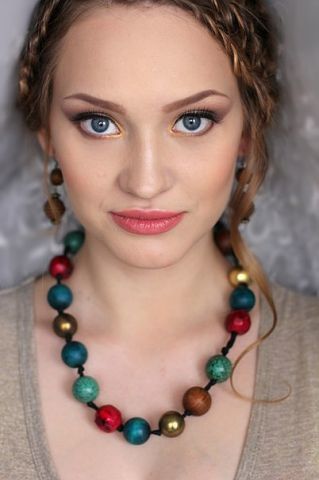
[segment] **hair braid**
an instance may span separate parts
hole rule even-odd
[[[18,106],[22,108],[26,114],[26,118],[27,122],[32,117],[33,113],[37,107],[36,97],[38,93],[36,89],[32,88],[37,76],[40,67],[39,63],[39,59],[47,34],[49,24],[55,10],[61,0],[41,0],[36,6],[33,13],[28,33],[20,56],[19,77],[18,90],[19,88],[18,99]]]

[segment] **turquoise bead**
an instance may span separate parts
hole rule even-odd
[[[232,363],[228,358],[223,355],[215,355],[209,359],[205,367],[206,373],[209,379],[215,380],[219,383],[226,381],[230,377],[232,370]]]
[[[251,310],[254,306],[256,302],[255,294],[251,289],[244,285],[240,285],[234,289],[230,297],[230,305],[233,310],[239,310],[243,309],[247,311]]]
[[[81,230],[76,230],[69,232],[64,238],[64,244],[71,254],[76,254],[83,244],[85,239],[85,233]]]
[[[99,393],[99,385],[93,377],[87,376],[81,376],[73,383],[72,392],[75,398],[82,403],[86,403],[95,400]]]
[[[85,346],[80,342],[75,341],[71,341],[64,346],[61,353],[62,359],[66,365],[72,368],[76,368],[84,364],[88,357],[88,352]]]
[[[148,439],[150,435],[151,431],[150,425],[145,419],[138,417],[133,417],[124,424],[123,428],[123,432],[124,436],[128,442],[134,445],[139,445],[145,443]]]
[[[73,296],[72,292],[68,286],[61,284],[57,284],[50,288],[48,292],[47,299],[50,306],[59,311],[61,311],[66,308],[70,306],[73,300]]]

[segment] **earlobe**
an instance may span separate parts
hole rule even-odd
[[[38,131],[36,134],[38,141],[44,153],[50,156],[54,155],[53,154],[53,150],[49,136],[48,132],[43,128],[39,130]]]

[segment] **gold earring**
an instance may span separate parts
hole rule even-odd
[[[54,224],[60,224],[62,216],[63,216],[66,210],[65,206],[63,202],[60,197],[61,196],[58,192],[56,188],[55,188],[53,192],[45,203],[43,207],[44,212],[50,221]],[[63,185],[64,181],[62,172],[58,165],[57,161],[55,160],[55,165],[50,174],[50,181],[52,186],[57,187]]]

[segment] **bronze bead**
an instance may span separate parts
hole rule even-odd
[[[198,386],[194,386],[187,390],[184,395],[183,400],[183,404],[184,408],[194,415],[199,416],[204,414],[210,409],[212,400],[209,392],[203,388]]]
[[[185,421],[183,416],[179,412],[173,411],[167,411],[161,418],[159,422],[159,428],[162,434],[168,437],[175,437],[181,434],[185,427]]]
[[[77,320],[71,315],[67,313],[62,313],[55,317],[53,321],[53,329],[56,334],[60,337],[65,338],[68,334],[70,335],[74,335],[77,330]]]
[[[54,168],[51,173],[50,176],[51,183],[56,186],[62,185],[64,181],[62,172],[60,168]]]
[[[248,286],[251,282],[251,279],[249,273],[241,267],[234,267],[229,273],[229,279],[231,284],[235,287],[236,287],[242,284],[247,284]]]
[[[64,203],[60,200],[59,195],[60,194],[54,194],[50,196],[51,205],[49,201],[49,200],[45,203],[43,209],[46,215],[51,221],[51,222],[55,224],[60,222],[61,218],[65,212],[65,207]]]
[[[216,244],[222,253],[226,255],[226,254],[230,254],[234,251],[232,249],[231,238],[229,230],[225,229],[221,229],[220,231],[216,232],[214,237],[215,239]]]

